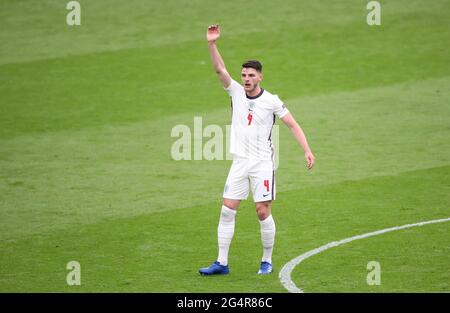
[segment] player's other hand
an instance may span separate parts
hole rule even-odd
[[[215,42],[220,36],[220,28],[218,24],[213,24],[208,27],[206,37],[208,42]]]
[[[308,169],[312,169],[314,165],[314,162],[315,158],[313,154],[311,153],[313,152],[307,152],[306,151],[305,156],[307,163],[307,167]]]

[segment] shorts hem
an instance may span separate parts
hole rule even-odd
[[[235,200],[247,200],[248,196],[244,198],[244,197],[229,196],[223,195],[222,197],[226,199]]]
[[[271,201],[275,201],[277,199],[273,198],[274,199],[270,198],[264,198],[262,199],[253,199],[254,201],[254,203],[261,202]]]

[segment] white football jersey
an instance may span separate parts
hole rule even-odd
[[[276,117],[282,118],[289,112],[277,95],[273,95],[262,88],[260,94],[254,97],[247,96],[243,86],[234,80],[231,80],[231,84],[228,88],[224,88],[231,97],[232,112],[232,116],[230,146],[230,152],[234,157],[261,160],[272,160],[274,149],[271,138],[272,132]]]

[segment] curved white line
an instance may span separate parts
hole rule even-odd
[[[281,283],[289,292],[294,293],[303,293],[303,290],[297,287],[291,279],[291,274],[294,268],[303,261],[310,257],[328,249],[334,247],[345,244],[352,241],[366,238],[390,232],[412,227],[421,226],[428,224],[446,222],[450,221],[450,218],[440,219],[427,221],[384,229],[368,233],[355,236],[338,241],[334,241],[326,244],[318,248],[314,249],[302,254],[288,262],[283,267],[280,271],[279,276]]]

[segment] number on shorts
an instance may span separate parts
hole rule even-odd
[[[269,192],[269,180],[264,180],[264,185],[266,188],[267,192]]]

